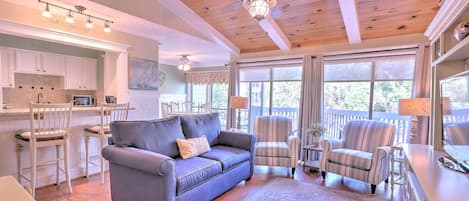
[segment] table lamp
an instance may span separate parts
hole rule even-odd
[[[248,107],[248,99],[247,97],[235,96],[231,96],[230,98],[230,102],[229,107],[232,109],[236,109],[238,110],[237,119],[237,129],[239,129],[241,128],[240,123],[240,117],[241,109],[247,109]]]
[[[411,137],[411,138],[415,137],[417,122],[417,116],[429,116],[431,108],[430,104],[431,104],[430,98],[410,98],[408,99],[401,99],[399,100],[398,113],[399,115],[403,115],[412,116]]]

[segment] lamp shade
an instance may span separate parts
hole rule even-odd
[[[229,107],[233,109],[247,109],[248,107],[248,99],[247,97],[235,96],[231,96],[230,98],[230,102]]]
[[[399,102],[399,106],[398,113],[399,115],[418,116],[429,116],[430,114],[430,98],[413,98],[409,99],[400,99]]]

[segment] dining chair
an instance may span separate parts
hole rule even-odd
[[[95,165],[100,167],[101,180],[104,184],[104,159],[102,156],[101,151],[105,146],[105,141],[111,136],[110,123],[114,121],[124,121],[128,119],[129,102],[124,104],[103,104],[99,112],[100,114],[100,124],[89,128],[84,128],[85,151],[85,155],[86,165],[85,174],[87,178],[89,175],[89,164]],[[90,160],[89,155],[89,138],[95,138],[99,139],[100,149],[99,150],[100,163],[98,164]]]
[[[17,160],[18,182],[21,183],[21,179],[24,179],[30,182],[30,192],[34,198],[35,197],[35,193],[37,174],[37,168],[50,165],[56,165],[56,184],[60,186],[60,172],[64,173],[66,180],[69,192],[72,193],[72,189],[70,177],[69,152],[70,145],[69,141],[70,135],[70,124],[72,111],[72,103],[60,104],[43,104],[29,103],[29,114],[30,130],[19,130],[15,135],[17,146]],[[37,153],[39,148],[55,146],[56,148],[56,156],[54,160],[37,162]],[[22,168],[22,152],[25,147],[29,147],[30,157],[30,168]],[[30,169],[30,177],[28,178],[22,171]],[[60,157],[60,148],[63,147],[63,157]],[[63,168],[60,167],[60,162],[63,161]]]

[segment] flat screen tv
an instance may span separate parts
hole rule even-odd
[[[442,110],[443,130],[443,142],[445,151],[451,156],[445,159],[453,161],[446,161],[448,166],[452,162],[455,170],[467,173],[469,172],[469,71],[464,72],[459,74],[445,79],[440,82]]]

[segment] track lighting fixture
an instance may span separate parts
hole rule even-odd
[[[100,21],[104,22],[104,32],[111,32],[110,25],[115,22],[110,20],[91,15],[83,12],[84,11],[86,10],[86,7],[80,5],[76,5],[74,6],[75,10],[70,8],[68,8],[55,4],[41,0],[38,0],[39,3],[44,4],[45,4],[45,8],[43,12],[42,11],[42,16],[47,17],[45,18],[50,18],[52,17],[52,13],[50,11],[50,7],[53,7],[58,9],[63,10],[68,13],[67,14],[65,20],[66,23],[71,24],[75,23],[74,15],[77,16],[83,16],[87,17],[87,19],[85,25],[86,28],[90,29],[94,28],[93,20],[94,21]]]

